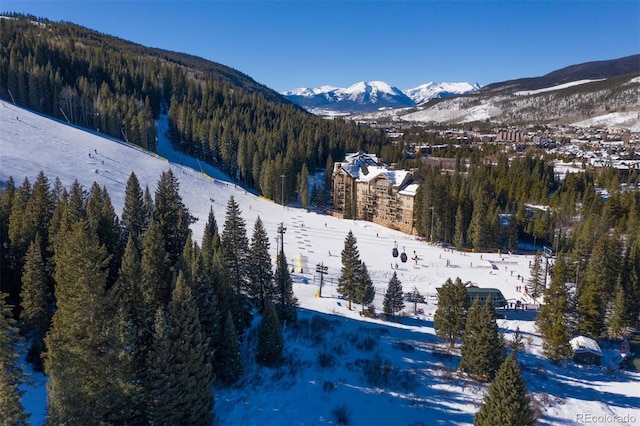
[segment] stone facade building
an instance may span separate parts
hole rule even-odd
[[[332,176],[333,188],[333,205],[335,214],[339,216],[365,220],[407,233],[413,233],[414,207],[414,201],[418,186],[415,182],[411,171],[390,169],[385,165],[381,164],[375,155],[361,153],[347,154],[344,162],[334,164],[334,168]]]

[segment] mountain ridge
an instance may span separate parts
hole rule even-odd
[[[371,112],[383,109],[412,107],[434,98],[444,98],[473,92],[479,89],[480,85],[465,82],[455,83],[438,83],[430,82],[404,91],[384,81],[372,80],[374,81],[361,81],[353,84],[347,88],[342,88],[331,85],[324,85],[317,88],[300,88],[280,93],[288,100],[312,112],[322,110],[326,110],[343,113],[364,112]]]
[[[482,94],[502,93],[529,90],[536,90],[579,80],[593,80],[611,78],[640,72],[640,54],[613,59],[594,61],[572,65],[551,72],[539,77],[531,77],[516,79],[493,83],[482,87],[478,92]]]
[[[336,115],[349,116],[353,119],[378,121],[387,118],[395,121],[422,122],[434,122],[456,124],[467,122],[491,120],[513,123],[524,123],[530,120],[540,123],[566,123],[569,118],[584,119],[618,110],[635,110],[640,108],[637,96],[632,96],[636,84],[634,77],[640,75],[640,54],[615,59],[594,61],[572,65],[548,73],[543,76],[522,78],[493,83],[481,87],[476,83],[428,83],[401,92],[413,101],[413,106],[405,101],[368,103],[341,102],[340,89],[333,86],[324,86],[314,89],[305,88],[281,93],[287,99],[312,113],[325,116]],[[515,102],[509,101],[512,96],[518,97]]]

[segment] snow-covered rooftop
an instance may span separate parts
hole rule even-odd
[[[587,352],[596,354],[602,356],[602,351],[599,345],[595,340],[585,336],[577,336],[570,340],[570,344],[572,348],[575,353],[580,353]]]

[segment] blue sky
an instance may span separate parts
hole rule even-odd
[[[359,81],[382,80],[404,90],[429,82],[476,82],[482,85],[517,78],[539,76],[563,67],[590,61],[612,59],[640,53],[640,1],[483,1],[429,1],[425,0],[403,1],[292,1],[151,1],[59,1],[1,0],[0,11],[26,13],[55,21],[67,21],[144,45],[193,54],[235,68],[276,91],[325,85],[347,87]]]

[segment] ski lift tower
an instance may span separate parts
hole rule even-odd
[[[548,264],[549,263],[548,261],[550,257],[553,257],[553,249],[545,246],[543,246],[543,254],[545,258],[545,266],[544,285],[544,289],[548,288],[547,287]]]
[[[319,290],[317,296],[318,297],[322,297],[322,293],[323,279],[323,275],[328,273],[328,267],[323,265],[323,262],[322,262],[316,265],[316,272],[320,274],[320,281]]]
[[[281,253],[284,253],[284,234],[286,231],[286,227],[284,227],[284,223],[282,221],[278,226],[277,233],[279,234],[280,238],[280,243]]]
[[[417,315],[417,306],[418,300],[420,297],[421,296],[416,287],[414,286],[413,288],[412,297],[414,305],[414,315]]]

